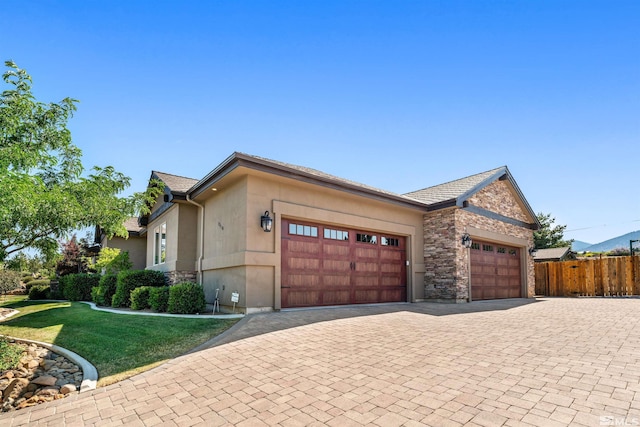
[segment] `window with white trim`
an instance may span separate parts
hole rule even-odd
[[[154,228],[154,238],[153,261],[153,265],[156,265],[164,263],[166,259],[166,223]]]

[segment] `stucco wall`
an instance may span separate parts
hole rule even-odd
[[[147,231],[146,256],[146,265],[148,269],[166,272],[170,283],[175,283],[183,281],[196,281],[197,237],[197,206],[183,203],[175,203],[166,211],[148,224]],[[155,228],[160,226],[166,222],[166,255],[165,262],[155,265],[153,264]]]
[[[135,236],[131,236],[127,239],[119,237],[114,237],[111,239],[103,239],[101,246],[104,247],[118,248],[122,251],[127,251],[129,254],[129,259],[132,263],[132,268],[138,270],[146,269],[146,236],[139,237]]]
[[[215,289],[225,288],[224,305],[230,297],[229,288],[239,289],[240,295],[239,307],[249,307],[249,312],[280,308],[281,232],[281,221],[283,217],[295,218],[322,223],[346,225],[364,230],[383,231],[407,237],[407,259],[411,262],[408,268],[409,300],[423,299],[423,285],[424,267],[422,253],[423,240],[422,231],[422,214],[419,210],[398,206],[336,190],[259,172],[252,171],[237,176],[219,191],[206,194],[208,198],[202,203],[205,207],[204,225],[205,247],[203,263],[203,283],[206,295],[215,295]],[[265,233],[260,227],[260,216],[269,211],[274,220],[273,232]]]

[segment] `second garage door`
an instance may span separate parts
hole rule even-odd
[[[281,294],[281,308],[313,306],[406,301],[406,253],[404,237],[363,231],[350,228],[310,223],[283,219],[282,245]]]
[[[522,290],[520,256],[520,249],[496,243],[478,241],[474,241],[471,248],[471,280],[472,300],[500,299],[505,298],[517,298],[522,296]]]

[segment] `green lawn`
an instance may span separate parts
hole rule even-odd
[[[15,298],[0,304],[0,306],[13,308],[21,312],[0,324],[0,334],[51,343],[68,349],[82,356],[95,366],[99,374],[98,386],[104,386],[131,376],[154,367],[167,360],[178,356],[203,343],[232,326],[238,320],[194,319],[129,315],[108,313],[92,310],[87,304],[66,302],[50,302],[28,301],[23,298]]]

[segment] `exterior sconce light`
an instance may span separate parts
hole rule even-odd
[[[469,234],[468,233],[464,233],[462,237],[462,243],[465,248],[470,248],[472,245],[472,240]]]
[[[264,215],[261,216],[261,220],[260,223],[261,227],[264,231],[265,232],[271,232],[273,223],[273,218],[270,217],[268,211],[265,211]]]
[[[528,250],[528,251],[530,255],[531,256],[535,256],[536,252],[537,254],[537,249],[534,247],[530,247]]]

